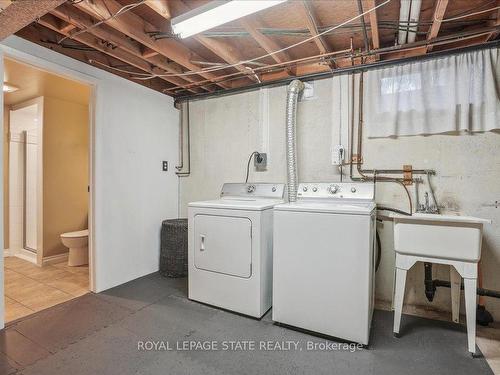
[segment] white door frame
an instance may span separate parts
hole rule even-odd
[[[100,79],[60,65],[34,55],[29,54],[4,45],[0,45],[0,71],[3,71],[3,58],[10,58],[38,69],[75,81],[91,86],[91,93],[89,101],[89,183],[90,187],[89,206],[89,289],[94,292],[98,289],[95,283],[96,267],[95,267],[98,256],[98,250],[95,245],[95,214],[96,210],[95,193],[95,133],[96,111],[96,98],[99,86],[102,84]],[[3,277],[0,277],[0,329],[4,328],[4,282]],[[3,125],[3,92],[0,101],[0,120]],[[0,276],[3,276],[3,255],[0,260]],[[0,193],[0,202],[3,195],[3,184],[1,184]],[[0,166],[0,171],[3,166],[3,154],[2,152]],[[0,230],[2,242],[3,240],[3,224]],[[3,86],[3,78],[0,82],[0,86]]]

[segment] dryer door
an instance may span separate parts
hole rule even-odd
[[[251,274],[252,230],[252,223],[250,219],[241,217],[235,217],[208,215],[199,214],[194,217],[194,262],[196,268],[229,275],[245,278],[249,278]]]

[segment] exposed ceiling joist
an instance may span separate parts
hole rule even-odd
[[[369,18],[371,31],[371,35],[372,45],[374,49],[376,49],[380,48],[380,39],[379,34],[378,21],[377,10],[376,10],[369,13]],[[377,1],[375,0],[367,0],[368,6],[368,10],[377,6]]]
[[[43,25],[33,23],[18,32],[19,36],[87,63],[92,59],[95,66],[151,88],[177,97],[203,94],[203,90],[210,91],[253,85],[253,79],[263,82],[313,75],[324,72],[332,72],[352,66],[369,64],[379,60],[399,60],[426,54],[431,50],[449,51],[468,46],[479,45],[499,38],[499,11],[492,0],[469,0],[465,1],[423,0],[422,18],[415,32],[416,39],[413,43],[407,38],[398,45],[394,46],[394,36],[401,27],[399,1],[395,0],[386,4],[385,0],[347,0],[342,7],[334,7],[327,1],[299,0],[286,2],[254,15],[244,17],[234,22],[186,39],[178,39],[170,33],[169,20],[186,12],[190,8],[204,4],[208,0],[78,0],[65,3],[40,19]],[[262,49],[268,54],[263,64],[249,64],[252,70],[235,63],[257,58],[263,54]],[[338,29],[320,38],[319,32],[334,25],[339,25]],[[360,18],[360,10],[367,11],[381,4],[379,9]],[[292,51],[273,52],[298,42]],[[137,73],[150,75],[147,80],[137,81]],[[351,46],[362,46],[366,48],[352,50]],[[316,37],[304,42],[310,35]],[[0,5],[10,0],[0,0]]]
[[[132,40],[127,39],[110,28],[106,29],[102,26],[93,27],[94,23],[88,15],[80,12],[70,5],[64,4],[50,12],[55,16],[64,21],[75,26],[80,29],[87,29],[91,27],[86,34],[90,34],[94,36],[117,46],[117,49],[121,49],[132,55],[132,61],[136,62],[137,58],[145,60],[148,63],[158,67],[169,73],[182,73],[180,69],[166,59],[156,56],[152,56],[148,58],[143,56],[143,51],[140,44]],[[195,82],[195,80],[186,80],[176,77],[168,77],[167,81],[179,86],[184,87],[187,83]],[[70,38],[74,38],[71,34],[67,34]]]
[[[163,74],[164,72],[158,69],[151,68],[151,67],[147,62],[111,45],[104,43],[95,37],[89,34],[80,34],[72,39],[103,53],[113,57],[131,66],[139,69],[144,72],[151,74]],[[39,19],[38,22],[42,25],[65,36],[70,36],[69,32],[64,32],[62,28],[59,27],[58,20],[55,16],[48,14]],[[170,84],[172,84],[169,80],[163,79]]]
[[[212,38],[206,37],[200,34],[197,34],[192,37],[204,46],[227,63],[234,66],[234,70],[235,69],[245,74],[247,78],[255,82],[257,80],[255,77],[247,75],[251,70],[242,65],[235,65],[241,61],[244,60],[234,48],[229,44],[225,42]],[[175,6],[176,4],[177,9],[184,13],[192,10],[181,0],[177,0]]]
[[[67,0],[24,0],[22,1],[16,1],[7,6],[0,14],[0,41],[25,27],[37,19],[66,1]]]
[[[322,36],[317,36],[319,35],[316,18],[313,12],[312,3],[306,0],[298,1],[298,8],[302,15],[302,16],[311,35],[316,37],[314,40],[320,52],[320,53],[324,54],[330,52],[330,49]]]
[[[76,49],[72,49],[64,48],[56,43],[50,42],[50,40],[54,38],[54,33],[49,29],[37,23],[32,23],[32,24],[18,32],[17,35],[28,40],[37,40],[39,44],[54,51],[65,55],[88,64],[89,59],[93,59],[100,62],[102,64],[101,69],[108,72],[126,79],[129,79],[128,75],[118,72],[106,67],[112,64],[119,64],[120,61],[101,53],[98,51],[84,51]],[[141,81],[136,82],[141,85],[160,92],[166,87],[158,78],[153,80]],[[75,45],[80,43],[74,42]]]
[[[191,51],[181,43],[172,39],[163,39],[155,40],[148,35],[144,30],[155,30],[152,24],[131,12],[121,14],[119,17],[109,19],[106,23],[110,26],[141,43],[162,55],[174,61],[192,71],[199,71],[198,67],[191,63],[191,59],[198,59],[202,60],[197,54]],[[96,18],[101,20],[117,13],[122,7],[119,3],[114,0],[96,0],[92,3],[85,1],[73,4],[78,8]],[[200,72],[199,75],[213,82],[217,80],[217,76],[209,72]],[[232,87],[228,84],[224,83],[217,83],[217,85],[223,88],[227,88]],[[195,75],[190,76],[195,78]]]
[[[230,65],[235,65],[234,68],[239,71],[245,74],[247,78],[253,81],[257,81],[257,79],[252,76],[248,75],[251,70],[242,65],[237,63],[243,60],[239,55],[237,51],[235,51],[233,47],[226,43],[221,42],[214,39],[199,35],[194,38],[204,46]]]
[[[145,5],[149,7],[157,13],[159,14],[166,19],[170,19],[171,17],[170,7],[168,1],[169,0],[146,0]]]
[[[242,26],[252,37],[267,53],[271,53],[283,49],[274,40],[261,32],[259,30],[262,26],[256,17],[245,17],[240,20],[240,23]],[[285,50],[281,52],[272,54],[271,56],[276,62],[281,63],[292,60]]]
[[[70,23],[67,23],[66,25],[61,28],[61,30],[65,35],[69,35],[70,32],[76,28],[76,26]]]
[[[6,9],[12,2],[12,0],[0,0],[0,12]]]
[[[448,0],[436,0],[432,21],[431,27],[427,35],[427,40],[430,41],[437,37],[443,20],[446,9],[448,5]],[[428,52],[432,50],[432,46],[428,46],[427,51]]]

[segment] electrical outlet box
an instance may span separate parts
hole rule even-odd
[[[335,145],[332,149],[332,164],[335,165],[342,165],[345,159],[345,149],[343,145]]]
[[[162,171],[168,171],[168,161],[162,161]]]
[[[254,166],[256,171],[266,171],[267,169],[267,153],[258,153],[260,154],[254,156]]]
[[[299,100],[302,101],[312,100],[316,98],[315,96],[314,89],[314,82],[312,81],[310,82],[304,82],[304,90],[303,90]]]

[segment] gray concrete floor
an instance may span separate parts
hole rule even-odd
[[[351,350],[307,350],[307,342],[326,343],[323,339],[275,325],[269,313],[260,321],[244,317],[190,301],[186,297],[186,279],[164,279],[155,273],[100,294],[90,294],[19,320],[10,325],[0,333],[0,375],[15,373],[28,375],[141,374],[314,374],[441,374],[493,374],[483,358],[472,359],[466,349],[466,334],[463,327],[448,323],[407,316],[403,316],[401,338],[397,339],[392,336],[392,313],[375,311],[370,349]],[[219,351],[189,350],[178,350],[177,343],[215,341]],[[259,348],[261,342],[280,343],[284,341],[298,342],[299,349],[286,351],[266,351]],[[253,350],[226,351],[223,341],[251,340],[258,346]],[[138,342],[147,340],[162,341],[166,346],[152,351],[138,350]],[[164,350],[168,344],[172,350]]]

